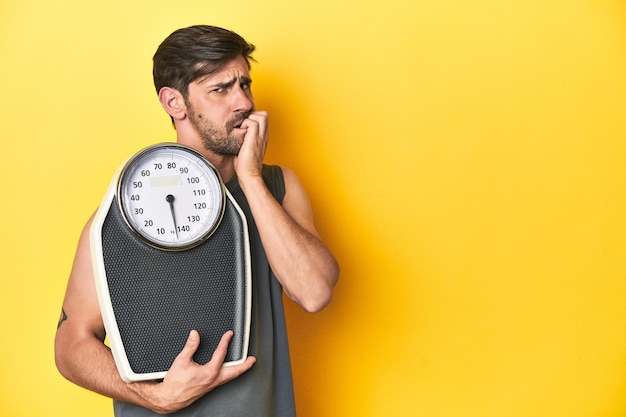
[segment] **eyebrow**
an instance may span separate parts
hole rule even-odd
[[[216,88],[214,87],[223,88],[229,88],[239,81],[243,82],[244,83],[251,84],[252,80],[248,77],[243,76],[239,78],[235,77],[230,80],[214,84],[209,85],[209,88]]]

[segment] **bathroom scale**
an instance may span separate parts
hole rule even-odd
[[[231,329],[234,333],[223,365],[229,366],[244,362],[247,356],[250,322],[251,292],[251,276],[249,238],[246,217],[223,183],[216,168],[199,153],[191,148],[176,143],[161,143],[144,148],[128,159],[116,172],[94,217],[90,231],[91,253],[99,305],[113,356],[120,375],[126,382],[162,379],[185,344],[190,331],[194,329],[199,332],[201,343],[193,359],[202,365],[209,361],[222,336]]]

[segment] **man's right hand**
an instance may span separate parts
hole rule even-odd
[[[192,359],[200,344],[200,336],[196,330],[191,330],[185,345],[172,364],[163,381],[148,386],[152,388],[144,393],[151,397],[151,401],[154,405],[153,411],[164,414],[177,411],[188,406],[215,388],[234,379],[251,368],[257,359],[250,356],[242,363],[237,365],[224,367],[223,363],[227,353],[227,349],[233,335],[232,331],[225,333],[222,337],[210,361],[203,365],[198,364]]]

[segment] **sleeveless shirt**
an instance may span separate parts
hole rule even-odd
[[[272,272],[247,200],[235,176],[225,184],[245,214],[249,229],[252,276],[252,307],[249,346],[249,355],[256,357],[256,363],[246,372],[237,378],[211,391],[187,408],[168,415],[178,417],[292,417],[296,416],[291,368],[285,319],[282,287]],[[272,165],[263,165],[262,173],[265,183],[276,200],[282,204],[285,193],[284,179],[281,167]],[[114,417],[153,417],[159,415],[147,409],[120,401],[114,401]]]

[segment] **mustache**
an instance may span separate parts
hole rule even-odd
[[[252,114],[252,111],[248,111],[244,112],[238,113],[226,123],[226,127],[229,131],[239,125],[245,120]]]

